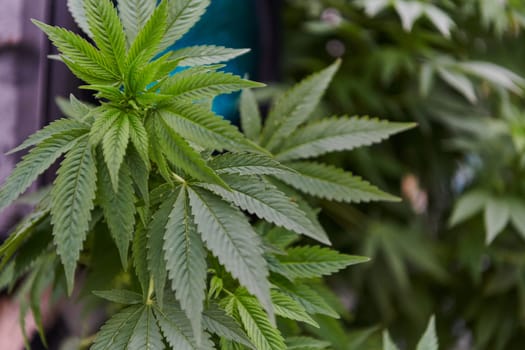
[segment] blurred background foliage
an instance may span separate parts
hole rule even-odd
[[[344,61],[317,115],[367,115],[399,121],[416,121],[420,126],[379,145],[345,155],[333,154],[323,160],[343,167],[404,198],[403,203],[358,205],[316,203],[323,208],[322,217],[336,249],[349,253],[370,256],[372,261],[339,274],[327,281],[339,298],[329,297],[334,307],[346,316],[340,321],[320,317],[321,328],[308,330],[335,344],[334,349],[379,349],[382,328],[388,328],[393,339],[403,349],[413,349],[431,314],[435,314],[442,349],[522,350],[525,338],[525,107],[523,98],[525,69],[525,2],[520,0],[446,0],[424,1],[396,0],[285,0],[283,8],[283,61],[281,69],[284,82],[290,84],[340,58]],[[299,333],[291,324],[285,329],[292,334]]]

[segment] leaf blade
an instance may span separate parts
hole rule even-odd
[[[221,151],[223,150],[261,152],[259,148],[243,136],[229,121],[225,120],[206,108],[195,104],[183,103],[159,112],[164,122],[180,135],[189,140],[202,147]]]
[[[399,201],[396,197],[390,195],[380,190],[376,187],[358,177],[333,166],[312,162],[298,162],[286,163],[285,165],[295,170],[296,174],[279,175],[281,174],[274,175],[281,181],[303,192],[316,197],[332,200],[350,203],[357,202],[364,202],[381,200],[386,201]]]
[[[111,182],[115,191],[118,191],[119,175],[120,168],[124,160],[125,153],[128,146],[130,135],[130,122],[126,115],[121,114],[118,117],[104,135],[102,141],[102,148],[105,162],[109,171]]]
[[[395,134],[408,129],[414,126],[414,124],[408,123],[392,123],[375,119],[352,117],[344,117],[340,118],[334,118],[324,119],[318,122],[310,124],[294,133],[284,142],[283,146],[276,155],[276,159],[280,161],[288,161],[292,160],[316,157],[330,152],[339,151],[348,151],[358,147],[370,145],[381,141]]]
[[[297,127],[306,121],[319,102],[333,76],[339,67],[340,62],[339,60],[327,68],[305,79],[279,98],[273,106],[269,114],[262,133],[262,143],[268,150],[273,151],[277,148],[288,135],[295,131]]]
[[[214,183],[227,187],[223,180],[208,166],[199,153],[194,150],[191,146],[162,119],[159,122],[155,123],[156,128],[156,132],[162,151],[173,165],[181,169],[195,179],[207,182]]]
[[[383,333],[382,339],[383,345],[383,350],[398,350],[398,348],[391,338],[389,332],[385,330]]]
[[[84,5],[86,12],[87,21],[90,29],[93,35],[93,39],[102,53],[110,60],[120,76],[124,71],[123,62],[122,58],[126,56],[126,39],[123,26],[119,18],[117,10],[109,0],[84,0]]]
[[[52,122],[40,130],[30,136],[21,144],[15,148],[6,153],[7,155],[12,154],[36,145],[58,134],[71,132],[72,133],[81,132],[85,132],[89,129],[87,125],[78,121],[70,119],[62,118],[63,119],[58,119]]]
[[[133,236],[135,225],[135,202],[133,186],[130,172],[127,166],[122,166],[119,172],[118,181],[118,186],[119,190],[115,191],[111,181],[110,174],[104,162],[98,162],[98,198],[101,206],[111,235],[118,249],[122,265],[126,270],[127,266],[129,246]]]
[[[255,88],[265,86],[263,84],[244,79],[236,75],[219,71],[199,72],[196,71],[192,74],[175,74],[161,86],[160,93],[171,96],[173,99],[185,101],[196,101],[210,99],[222,94],[228,94],[246,88]]]
[[[263,256],[259,238],[243,215],[211,192],[196,188],[189,188],[188,191],[193,215],[199,231],[203,240],[209,249],[235,278],[261,301],[269,315],[273,315],[269,292],[269,285],[267,280],[268,272]]]
[[[257,142],[260,136],[262,128],[262,119],[259,108],[257,102],[253,93],[250,89],[244,89],[241,94],[240,107],[241,125],[243,131],[249,139]]]
[[[130,45],[134,41],[137,35],[144,25],[148,20],[156,8],[157,2],[156,0],[128,0],[124,1],[119,1],[118,4],[119,16],[126,34],[127,41]]]
[[[204,312],[203,317],[203,324],[206,329],[219,336],[243,345],[251,349],[255,349],[249,338],[237,323],[234,318],[230,316],[217,305],[212,303]]]
[[[144,307],[141,315],[134,328],[133,332],[126,349],[133,350],[155,350],[164,348],[161,332],[154,316],[151,305]]]
[[[281,164],[273,158],[261,154],[241,153],[225,153],[220,155],[219,155],[210,160],[209,164],[217,173],[222,174],[254,175],[271,175],[280,174],[285,175],[294,171]]]
[[[292,279],[305,278],[316,278],[332,274],[351,265],[367,262],[370,258],[341,254],[336,251],[316,246],[301,246],[299,247],[289,248],[286,255],[279,256],[280,267],[285,271],[287,277]]]
[[[148,269],[154,284],[157,301],[160,306],[163,306],[164,290],[167,275],[166,262],[163,249],[166,227],[174,202],[175,198],[171,198],[171,196],[167,196],[166,200],[161,204],[158,210],[154,213],[148,226],[147,245],[147,253]]]
[[[170,0],[168,16],[168,22],[166,33],[161,43],[159,51],[162,51],[172,45],[191,29],[204,13],[206,9],[210,4],[210,0],[180,0],[176,1]]]
[[[66,156],[59,169],[51,193],[52,202],[51,209],[51,220],[53,227],[53,236],[57,252],[65,269],[68,288],[68,293],[72,292],[76,267],[89,226],[91,218],[91,210],[93,209],[96,190],[97,171],[92,150],[85,136],[75,146]]]
[[[134,0],[130,1],[119,2],[120,5],[127,4],[138,8],[135,9],[142,12],[136,15],[136,19],[131,19],[133,27],[126,28],[128,35],[127,35],[130,46],[126,58],[126,66],[129,66],[130,70],[138,66],[133,63],[137,60],[140,66],[149,62],[154,56],[161,39],[165,32],[166,28],[167,12],[166,13],[167,0],[163,1],[156,7],[156,0],[139,1]],[[138,29],[138,32],[134,33],[133,31]]]
[[[62,154],[70,150],[78,136],[67,133],[60,133],[42,142],[30,151],[17,165],[13,171],[8,177],[0,190],[0,211],[10,204],[21,194],[27,190],[31,184],[35,181],[37,177],[53,164]]]
[[[272,302],[275,309],[276,315],[293,320],[306,323],[318,328],[319,326],[308,314],[302,305],[291,297],[272,288],[271,292]]]
[[[73,73],[86,82],[93,84],[104,84],[116,82],[118,75],[116,69],[109,59],[86,40],[74,33],[63,28],[51,26],[33,19],[33,23],[46,33],[49,38],[62,54],[61,58],[66,65],[70,68]]]
[[[67,5],[69,11],[80,29],[90,37],[94,37],[90,30],[88,25],[84,7],[84,0],[68,0]]]
[[[138,323],[141,316],[141,312],[143,311],[143,306],[137,305],[128,307],[116,314],[105,323],[97,334],[93,345],[90,349],[95,350],[101,350],[124,349],[128,345],[133,333],[134,326]]]
[[[302,234],[326,244],[330,244],[330,241],[323,231],[317,230],[315,226],[292,200],[274,186],[260,178],[235,175],[223,175],[223,178],[229,186],[230,191],[216,185],[204,184],[200,185],[210,190],[239,207],[267,221],[295,232]]]
[[[154,307],[154,313],[158,323],[168,343],[173,349],[182,350],[213,350],[214,348],[206,333],[201,334],[202,344],[198,347],[189,321],[186,317],[185,313],[181,310],[179,305],[167,295],[167,299],[162,308]]]
[[[510,218],[510,211],[508,205],[506,201],[498,198],[490,198],[485,206],[484,215],[484,219],[486,231],[486,243],[490,244],[496,237],[506,226]]]
[[[186,188],[182,188],[174,204],[166,226],[166,231],[164,235],[164,253],[168,275],[172,282],[172,290],[174,290],[181,307],[185,312],[192,326],[193,333],[198,335],[202,333],[202,315],[204,308],[207,269],[206,256],[206,252],[201,241],[191,215],[191,210],[189,206]]]
[[[436,317],[432,316],[424,333],[422,337],[419,341],[416,347],[416,350],[438,350],[438,341],[436,333],[435,324],[435,318]]]
[[[125,290],[108,290],[106,291],[93,291],[93,294],[108,301],[121,304],[138,304],[142,303],[142,296],[139,294],[131,291]]]
[[[256,348],[260,350],[284,350],[286,347],[284,340],[278,330],[271,325],[266,315],[255,298],[245,295],[236,296],[236,302],[237,310],[247,333],[253,342]]]
[[[190,46],[173,51],[170,55],[170,60],[178,60],[180,66],[187,67],[215,64],[229,61],[250,51],[250,49],[232,49],[221,46],[209,45],[198,45],[196,46]]]
[[[489,196],[487,193],[479,191],[471,191],[461,196],[456,202],[453,209],[451,216],[449,220],[449,226],[452,227],[468,219],[476,214],[482,210]]]

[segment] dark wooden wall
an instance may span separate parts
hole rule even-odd
[[[52,52],[50,44],[39,30],[30,22],[31,18],[75,29],[75,24],[67,11],[66,0],[0,0],[0,71],[0,183],[3,183],[15,164],[23,154],[6,156],[5,152],[17,145],[29,135],[52,120],[61,116],[54,102],[57,95],[67,97],[71,92],[78,94],[75,88],[78,83],[60,62],[51,61],[46,58]],[[0,214],[0,236],[5,236],[8,230],[29,209],[22,205],[14,205]],[[35,186],[51,181],[54,175],[52,170],[41,177]]]
[[[19,160],[19,155],[11,156],[4,156],[5,152],[12,148],[41,125],[45,118],[41,113],[44,103],[43,97],[38,93],[43,89],[45,80],[44,67],[44,58],[46,54],[46,45],[43,35],[29,22],[29,18],[46,19],[47,1],[17,0],[0,0],[0,64],[0,181],[1,183],[10,172],[15,162]],[[0,215],[0,233],[4,233],[11,224],[23,213],[24,209],[19,206],[13,206]]]

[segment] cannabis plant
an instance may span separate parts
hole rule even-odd
[[[83,296],[95,295],[111,303],[111,316],[95,337],[91,349],[244,349],[270,350],[315,347],[316,340],[305,337],[284,339],[276,325],[276,316],[317,326],[312,314],[339,317],[316,289],[319,278],[368,259],[342,254],[314,243],[330,244],[329,238],[316,217],[317,212],[305,198],[314,197],[350,203],[375,200],[397,200],[365,181],[340,168],[310,160],[324,154],[372,144],[413,125],[364,118],[336,117],[315,121],[312,114],[339,65],[339,61],[308,78],[275,101],[264,124],[251,89],[263,85],[221,71],[221,63],[246,51],[213,46],[194,46],[172,52],[166,49],[185,34],[204,12],[210,0],[120,0],[116,9],[109,0],[69,1],[71,12],[90,40],[61,28],[34,21],[58,48],[58,59],[87,84],[81,87],[93,91],[98,105],[85,104],[72,96],[68,103],[62,102],[67,118],[57,119],[10,152],[30,149],[0,189],[0,208],[5,208],[27,190],[36,178],[63,156],[55,181],[32,212],[12,233],[0,249],[3,285],[15,289],[26,298],[21,311],[30,308],[43,334],[38,298],[50,288],[56,296],[76,290]],[[243,89],[241,108],[243,134],[238,129],[212,112],[210,103],[215,96]],[[309,245],[295,245],[301,235],[307,237]]]

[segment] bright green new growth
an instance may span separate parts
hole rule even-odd
[[[339,62],[305,80],[275,101],[264,126],[254,95],[248,89],[263,85],[220,71],[220,64],[247,51],[214,46],[197,46],[166,53],[165,49],[182,36],[196,23],[209,4],[208,0],[141,0],[120,0],[116,9],[110,0],[69,0],[69,7],[78,24],[96,45],[69,31],[34,21],[57,46],[62,62],[86,84],[83,88],[93,91],[100,104],[92,107],[74,99],[59,102],[68,118],[57,120],[30,137],[12,153],[32,147],[0,189],[0,209],[10,205],[44,171],[65,154],[53,186],[27,222],[18,227],[0,249],[3,280],[14,281],[32,268],[31,276],[41,276],[40,264],[63,265],[55,279],[29,278],[26,283],[32,294],[31,308],[39,322],[38,297],[47,286],[59,291],[63,282],[72,293],[78,264],[84,266],[88,274],[85,290],[123,307],[102,327],[93,344],[92,349],[162,349],[166,345],[174,349],[258,349],[323,348],[327,345],[312,338],[284,339],[275,323],[276,316],[316,326],[315,314],[339,317],[314,286],[318,279],[356,263],[366,262],[367,258],[344,255],[320,246],[291,246],[303,235],[326,245],[331,242],[304,195],[344,202],[397,199],[347,171],[311,159],[331,152],[348,150],[380,141],[413,125],[382,122],[373,119],[340,117],[311,122],[311,116],[338,67]],[[208,109],[214,96],[241,90],[241,122],[244,134]],[[110,277],[97,262],[106,260],[122,263]],[[190,67],[177,73],[170,74],[176,67]]]

